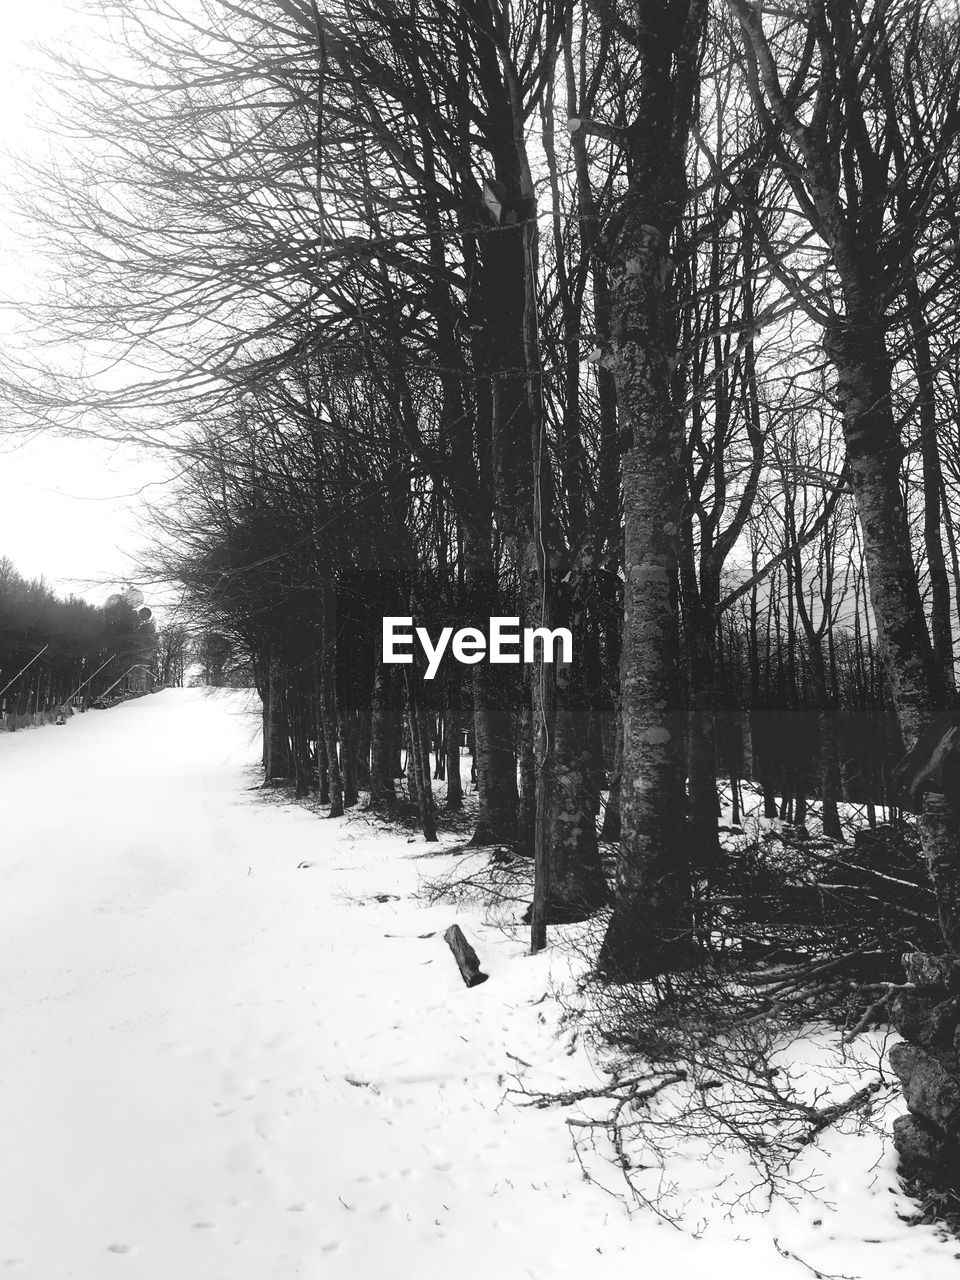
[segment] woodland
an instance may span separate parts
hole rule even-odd
[[[825,1015],[855,1026],[892,1017],[910,1044],[895,1063],[912,1110],[896,1136],[907,1171],[955,1195],[960,1168],[955,1039],[960,1014],[960,724],[954,681],[960,595],[960,275],[960,17],[954,5],[914,0],[635,0],[103,0],[99,44],[48,51],[48,77],[62,103],[47,159],[24,162],[18,214],[53,276],[22,316],[54,350],[44,369],[4,361],[5,394],[28,425],[135,442],[170,456],[170,495],[154,508],[155,548],[144,575],[178,584],[219,671],[240,662],[262,694],[264,776],[339,815],[360,801],[433,839],[445,823],[525,877],[533,950],[560,924],[601,920],[594,970],[617,995],[606,1029],[661,1065],[701,1052],[707,1030],[776,1027]],[[573,633],[573,661],[514,666],[441,664],[437,675],[381,662],[381,620],[389,614],[439,633],[507,616]],[[740,839],[748,812],[779,834],[775,847]],[[836,1118],[814,1110],[800,1116],[813,1133]],[[465,746],[474,766],[467,797],[459,768]]]
[[[73,704],[87,706],[109,692],[134,666],[155,667],[154,677],[164,683],[182,683],[182,660],[177,668],[174,635],[159,643],[156,629],[149,619],[142,619],[130,602],[116,593],[109,605],[98,607],[79,597],[61,598],[41,581],[24,579],[9,560],[0,557],[0,727],[16,728],[39,716],[52,715]]]

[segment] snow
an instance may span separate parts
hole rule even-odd
[[[711,1187],[747,1175],[735,1159],[679,1158],[670,1172],[689,1204],[685,1231],[584,1181],[561,1110],[520,1108],[504,1097],[522,1058],[529,1088],[595,1083],[600,1068],[559,1029],[550,986],[569,972],[571,960],[558,949],[527,957],[525,931],[499,928],[480,908],[425,902],[420,888],[457,860],[401,833],[383,831],[361,812],[335,822],[258,790],[259,708],[244,691],[176,690],[73,719],[62,728],[0,736],[0,1142],[0,1273],[21,1280],[341,1280],[581,1278],[810,1276],[810,1271],[861,1276],[953,1276],[960,1246],[896,1216],[912,1208],[896,1189],[892,1154],[880,1137],[831,1131],[805,1159],[822,1192],[750,1217],[714,1203]],[[467,991],[441,935],[456,918],[477,950],[489,982]],[[598,1159],[595,1172],[615,1187],[615,1174]]]

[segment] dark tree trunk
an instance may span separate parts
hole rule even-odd
[[[557,653],[553,671],[553,736],[552,767],[548,795],[549,868],[545,918],[548,923],[586,918],[606,902],[607,892],[597,840],[595,813],[592,798],[594,783],[589,700],[584,683],[582,657],[585,635],[585,592],[587,584],[584,575],[573,573],[572,580],[556,588],[553,626],[567,626],[573,637],[574,662],[564,662]],[[548,667],[540,670],[549,676]]]
[[[414,668],[404,667],[404,676],[407,695],[407,714],[411,761],[415,783],[422,830],[425,840],[432,842],[437,840],[435,806],[431,782],[429,731],[420,684],[420,673]]]
[[[329,784],[330,805],[329,818],[342,817],[344,810],[344,797],[338,750],[338,720],[336,694],[337,624],[336,603],[334,591],[330,586],[324,586],[322,590],[321,611],[322,620],[319,671],[319,688],[320,716],[326,753]]]
[[[409,707],[407,708],[405,727],[405,778],[408,797],[412,805],[419,806],[420,800],[419,792],[420,788],[415,752],[411,735]]]
[[[397,687],[390,685],[388,695],[388,703],[391,731],[391,746],[389,764],[394,779],[402,779],[405,775],[404,754],[407,742],[404,698]]]
[[[462,733],[461,724],[461,690],[459,672],[453,672],[448,679],[446,690],[444,727],[445,733],[444,749],[446,754],[446,788],[445,807],[451,811],[459,811],[462,807],[463,795],[460,762]]]
[[[630,445],[623,458],[625,585],[620,687],[622,703],[624,784],[621,794],[621,845],[614,910],[600,956],[601,967],[613,977],[642,977],[670,962],[671,943],[685,929],[681,911],[686,873],[683,833],[684,770],[679,673],[679,639],[676,611],[677,541],[682,499],[680,456],[683,423],[672,405],[666,286],[669,279],[667,234],[628,205],[610,265],[613,306],[613,351],[621,429],[631,433]]]
[[[290,759],[289,734],[283,702],[283,682],[276,661],[271,661],[268,678],[268,697],[266,709],[267,743],[265,776],[268,782],[288,777],[290,773]]]
[[[587,725],[590,759],[589,805],[595,819],[599,818],[603,792],[608,789],[609,781],[606,765],[604,734],[604,711],[601,691],[594,685],[591,677],[588,694]]]
[[[319,800],[322,805],[330,805],[330,795],[329,772],[326,747],[321,723],[317,745],[318,770],[319,784]]]
[[[446,779],[446,765],[445,732],[442,714],[435,717],[428,717],[433,734],[434,748],[434,761],[433,780],[442,781]]]
[[[514,747],[509,687],[501,669],[482,662],[474,668],[475,736],[475,756],[479,802],[477,825],[471,844],[478,845],[500,843],[512,844],[516,840],[518,799],[516,757]]]
[[[687,952],[689,888],[684,837],[684,769],[677,610],[678,540],[684,490],[681,461],[684,421],[673,402],[672,377],[677,356],[677,332],[672,310],[671,238],[686,205],[686,155],[706,10],[704,0],[689,0],[664,11],[650,9],[639,32],[643,47],[643,78],[638,110],[628,141],[629,186],[613,216],[607,252],[611,303],[611,339],[606,357],[616,381],[620,432],[623,443],[624,617],[620,678],[623,724],[622,832],[614,907],[599,959],[599,968],[613,978],[641,978],[674,964]]]
[[[371,781],[370,766],[372,728],[372,718],[370,706],[363,706],[358,713],[358,738],[356,758],[357,778],[358,786],[363,789],[369,790]]]
[[[294,770],[296,798],[302,799],[314,789],[315,782],[311,771],[308,726],[308,704],[300,695],[290,697],[290,718],[292,757]]]
[[[603,841],[618,842],[621,837],[620,801],[623,769],[623,738],[622,723],[619,708],[619,697],[617,697],[615,707],[616,718],[614,759],[607,799],[600,836]]]
[[[512,844],[517,838],[518,794],[509,684],[503,674],[508,668],[483,662],[473,667],[473,686],[476,776],[479,801],[477,824],[471,843],[477,845],[501,843]],[[469,533],[465,538],[466,573],[471,616],[482,626],[487,625],[489,617],[496,614],[497,591],[488,546]]]
[[[942,500],[943,478],[937,430],[936,401],[936,379],[927,323],[914,269],[909,272],[905,291],[909,321],[914,347],[919,398],[920,437],[924,504],[924,544],[930,581],[930,624],[934,657],[947,688],[954,687],[954,663],[950,582],[943,543]]]
[[[840,763],[836,713],[832,705],[822,704],[818,712],[821,751],[820,760],[820,781],[823,834],[830,838],[843,842],[844,836],[838,803],[842,793],[842,781]]]
[[[356,711],[348,711],[342,718],[343,727],[342,744],[342,768],[343,802],[345,808],[355,807],[359,796],[357,761],[359,734]]]
[[[817,715],[820,744],[819,760],[823,834],[840,842],[844,839],[838,804],[842,794],[842,781],[837,724],[837,713],[828,683],[826,666],[821,652],[819,638],[810,635],[808,646],[810,673],[818,705]]]
[[[528,680],[525,684],[519,731],[519,757],[520,791],[517,849],[523,856],[532,856],[534,851],[536,815],[536,773],[535,738],[531,689]]]
[[[381,661],[376,661],[371,710],[371,727],[370,780],[371,803],[375,805],[395,803],[394,770],[392,762],[394,731],[394,713],[388,671]]]

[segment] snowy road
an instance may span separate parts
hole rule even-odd
[[[256,783],[259,720],[245,694],[171,691],[55,728],[0,736],[0,1273],[18,1280],[393,1280],[557,1278],[804,1276],[811,1273],[775,1251],[772,1234],[824,1271],[877,1276],[924,1271],[925,1280],[955,1274],[954,1248],[898,1226],[886,1188],[870,1210],[851,1188],[856,1220],[846,1234],[807,1204],[775,1222],[754,1219],[753,1244],[738,1242],[730,1231],[698,1241],[644,1214],[630,1220],[616,1200],[581,1181],[561,1114],[500,1105],[513,1052],[554,1085],[570,1062],[542,1018],[550,957],[525,958],[523,944],[448,906],[427,906],[413,897],[422,876],[435,871],[421,844],[377,833],[361,818],[331,823],[247,789]],[[474,940],[492,980],[466,992],[439,934],[457,916]]]

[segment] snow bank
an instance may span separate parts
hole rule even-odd
[[[585,1054],[557,1036],[549,970],[567,963],[555,953],[526,957],[526,937],[485,924],[482,914],[417,899],[419,885],[453,860],[374,826],[360,813],[334,823],[257,791],[259,708],[245,692],[178,690],[72,720],[56,733],[0,737],[0,964],[4,1022],[0,1047],[0,1269],[28,1280],[293,1280],[394,1280],[631,1277],[809,1276],[792,1252],[820,1271],[882,1277],[923,1272],[926,1280],[955,1275],[954,1249],[928,1228],[907,1229],[897,1220],[892,1158],[880,1145],[831,1133],[812,1157],[830,1207],[808,1198],[761,1218],[716,1222],[700,1240],[642,1212],[631,1218],[618,1200],[582,1180],[561,1112],[518,1109],[502,1099],[521,1058],[534,1084],[582,1083],[593,1070]],[[490,981],[467,991],[441,935],[455,917],[477,949]],[[691,1164],[688,1172],[706,1188],[718,1171]],[[691,1205],[690,1226],[706,1213],[706,1200]]]

